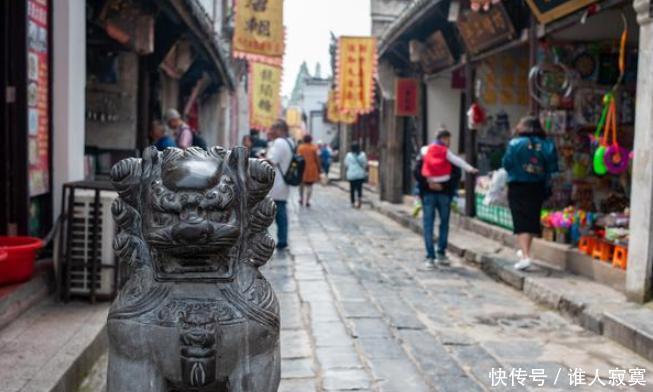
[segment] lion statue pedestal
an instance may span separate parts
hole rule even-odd
[[[108,319],[109,349],[108,392],[207,392],[228,391],[277,392],[280,376],[279,324],[279,306],[271,286],[258,270],[271,257],[275,244],[266,231],[275,217],[275,205],[267,195],[274,181],[274,169],[261,160],[250,160],[246,149],[238,148],[228,151],[215,146],[207,152],[198,148],[157,150],[153,147],[146,150],[142,159],[131,158],[117,163],[110,174],[119,196],[111,209],[118,227],[114,247],[123,267],[128,269],[126,280],[111,308]]]

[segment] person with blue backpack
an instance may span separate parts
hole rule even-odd
[[[550,195],[550,183],[551,175],[558,172],[558,156],[554,141],[548,138],[538,118],[534,116],[526,116],[520,120],[515,130],[515,136],[509,143],[502,161],[503,167],[508,173],[508,200],[513,219],[513,231],[517,240],[519,261],[514,265],[515,269],[524,270],[531,266],[531,247],[534,236],[541,236],[540,214],[544,202]]]

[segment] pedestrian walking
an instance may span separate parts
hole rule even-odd
[[[319,140],[318,145],[320,147],[320,151],[319,155],[322,168],[322,171],[328,180],[328,175],[329,175],[332,158],[332,153],[331,149],[328,144],[320,141]]]
[[[552,174],[558,171],[558,158],[555,143],[547,137],[538,118],[534,116],[528,116],[521,119],[515,129],[515,135],[509,143],[502,163],[508,175],[508,201],[513,219],[514,232],[519,250],[518,254],[519,260],[514,266],[515,269],[522,270],[526,269],[532,264],[531,253],[531,247],[534,236],[541,235],[540,213],[544,202],[550,195],[549,183]]]
[[[154,120],[151,124],[150,132],[149,133],[150,141],[160,152],[168,148],[176,147],[176,145],[173,138],[166,134],[165,126],[162,122],[158,120]]]
[[[359,143],[352,143],[350,152],[348,152],[345,158],[346,176],[347,181],[350,183],[350,198],[352,207],[361,209],[363,185],[367,178],[367,172],[368,164],[366,154],[362,152]]]
[[[311,207],[311,202],[310,204],[314,184],[319,181],[321,169],[318,147],[312,143],[312,136],[308,134],[303,137],[303,143],[298,148],[296,152],[304,158],[305,165],[301,184],[299,189],[300,197],[299,202],[301,206]]]
[[[422,205],[423,217],[423,228],[424,242],[426,251],[425,268],[432,269],[438,264],[448,266],[449,262],[446,252],[448,245],[449,222],[451,209],[451,201],[457,190],[461,175],[461,169],[474,175],[479,171],[450,150],[451,133],[445,129],[441,129],[436,136],[436,141],[432,144],[421,149],[420,156],[416,164],[414,175],[417,182]],[[438,236],[438,245],[436,254],[433,237],[436,211],[440,220]]]
[[[190,127],[187,123],[183,121],[179,112],[175,109],[172,108],[167,111],[165,116],[168,127],[172,130],[174,135],[176,144],[179,148],[183,149],[187,149],[193,145],[193,133]]]
[[[284,175],[288,170],[291,164],[296,146],[289,136],[289,128],[285,121],[280,119],[275,122],[268,133],[268,136],[271,141],[267,152],[266,159],[271,163],[275,170],[275,176],[274,183],[269,195],[274,201],[276,205],[276,213],[275,220],[277,227],[277,249],[282,250],[287,248],[288,244],[288,224],[287,203],[290,191],[290,186],[284,181]]]

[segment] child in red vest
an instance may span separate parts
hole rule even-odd
[[[463,159],[452,152],[449,148],[451,136],[450,132],[444,128],[437,132],[436,143],[422,148],[423,162],[421,174],[427,179],[429,186],[432,190],[441,190],[444,184],[450,180],[452,169],[452,164],[469,173],[476,173],[479,171]]]

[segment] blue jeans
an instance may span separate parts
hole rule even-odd
[[[427,258],[435,258],[434,241],[434,231],[435,213],[438,212],[440,220],[438,239],[438,254],[444,256],[447,248],[449,225],[451,197],[445,193],[425,193],[422,201],[423,215],[423,222],[424,240],[427,256]]]
[[[287,201],[275,201],[276,207],[276,213],[275,220],[277,227],[277,248],[284,248],[288,246],[288,224],[287,205]]]

